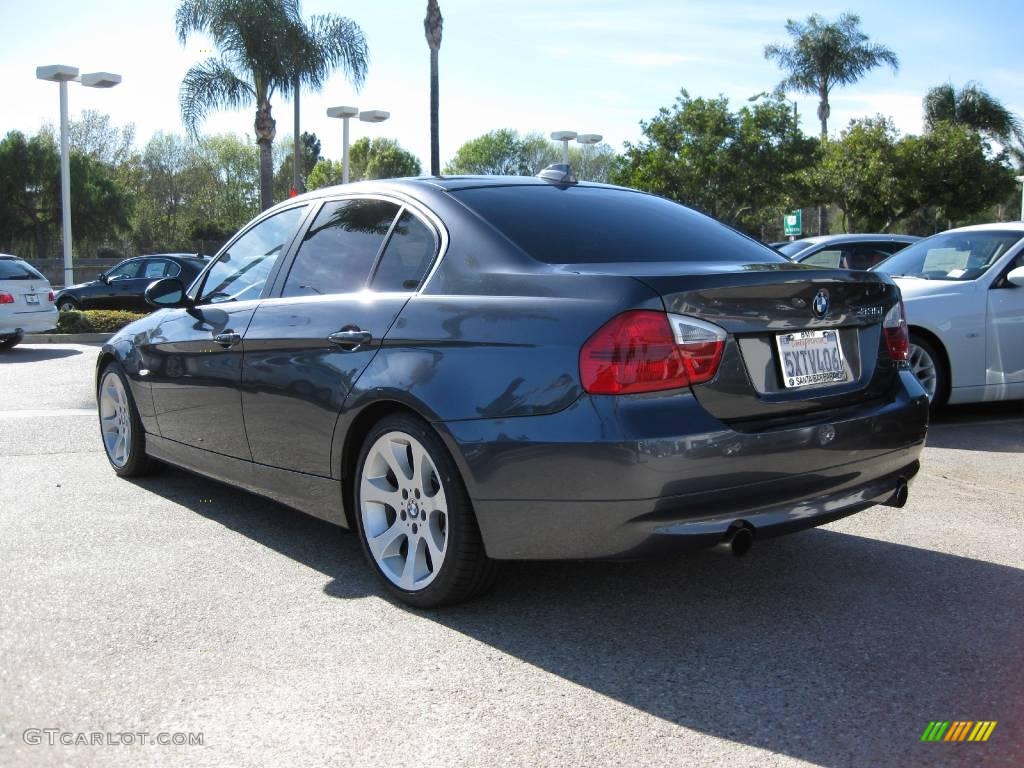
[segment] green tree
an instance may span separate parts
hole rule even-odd
[[[359,27],[348,19],[332,15],[313,16],[308,26],[301,17],[298,0],[183,0],[176,11],[176,33],[183,46],[191,33],[209,34],[220,54],[191,67],[185,75],[180,92],[181,113],[189,134],[195,138],[200,123],[211,110],[256,105],[254,129],[260,152],[260,204],[264,210],[273,203],[273,142],[276,136],[276,121],[272,115],[271,98],[279,91],[284,97],[294,93],[298,82],[318,91],[332,72],[340,67],[357,88],[365,78],[368,56],[365,40]]]
[[[860,30],[860,16],[844,12],[836,22],[828,22],[820,14],[813,14],[804,22],[787,19],[786,30],[793,42],[792,46],[773,44],[766,46],[764,52],[765,58],[778,64],[786,75],[779,88],[815,95],[819,98],[817,114],[821,124],[821,136],[824,140],[828,135],[827,125],[830,114],[829,94],[835,86],[852,85],[876,67],[886,64],[896,71],[899,65],[897,55],[885,46],[869,42],[869,37]]]
[[[436,176],[440,174],[439,123],[439,83],[438,60],[442,38],[443,20],[437,0],[428,0],[426,16],[424,20],[425,35],[430,51],[430,120],[431,154],[430,161],[431,175]]]
[[[420,161],[413,155],[401,147],[395,139],[362,137],[350,147],[350,181],[418,176],[423,172]],[[309,175],[307,185],[310,190],[342,183],[342,162],[322,158]]]
[[[990,149],[979,134],[962,126],[943,121],[921,136],[899,136],[890,118],[879,117],[852,121],[837,140],[824,144],[821,162],[810,172],[820,199],[834,202],[843,214],[843,224],[846,231],[889,231],[899,223],[910,224],[909,228],[927,233],[966,223],[983,214],[1006,197],[1013,188],[1012,174],[999,157],[992,157]]]
[[[71,148],[110,166],[116,166],[129,161],[134,150],[135,140],[135,126],[131,123],[120,127],[113,125],[110,115],[94,110],[84,110],[78,119],[69,121],[69,135]]]
[[[963,126],[1008,146],[1013,139],[1024,143],[1024,129],[1018,117],[1005,107],[999,100],[992,96],[977,83],[971,81],[957,91],[950,82],[930,89],[924,99],[925,124],[930,131],[942,123],[947,122]]]
[[[906,214],[913,201],[905,174],[909,169],[898,146],[898,133],[891,119],[880,117],[855,120],[841,134],[838,140],[826,142],[823,146],[821,160],[810,173],[811,180],[820,200],[834,203],[842,213],[843,230],[856,232],[871,231],[887,232],[897,220]]]
[[[787,103],[779,97],[733,114],[724,95],[716,99],[692,98],[684,89],[671,110],[663,107],[654,118],[641,124],[644,140],[636,145],[627,143],[624,157],[611,178],[615,182],[652,192],[696,208],[733,225],[756,231],[781,214],[782,207],[792,205],[801,190],[799,174],[813,163],[817,142],[804,136],[793,123]]]
[[[34,242],[37,258],[46,258],[54,235],[60,231],[61,216],[59,152],[51,133],[44,130],[29,139],[19,132],[10,132],[0,143],[0,242],[10,247],[23,242]],[[127,229],[132,203],[130,196],[114,177],[107,165],[74,150],[70,157],[73,232],[79,241],[96,241]]]
[[[445,174],[530,175],[531,169],[524,154],[524,144],[516,131],[509,129],[496,129],[464,143],[445,167]],[[532,151],[529,157],[536,157]],[[534,144],[530,150],[536,150]]]

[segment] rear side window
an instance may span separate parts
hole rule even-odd
[[[454,190],[452,195],[479,214],[533,258],[549,263],[667,262],[704,261],[741,263],[789,262],[784,256],[693,210],[658,197],[629,191],[589,187],[543,185],[518,185]]]
[[[405,211],[400,218],[384,251],[371,285],[374,290],[381,292],[391,292],[414,291],[422,280],[435,255],[437,246],[436,239],[433,231],[409,211]]]
[[[178,275],[180,271],[180,267],[173,262],[166,260],[147,260],[144,264],[142,273],[140,277],[148,279],[156,279],[166,277],[174,277]]]
[[[843,250],[835,249],[818,251],[800,262],[806,265],[833,268],[841,268],[846,266],[847,252]]]
[[[284,297],[356,292],[364,288],[378,253],[398,212],[398,206],[391,202],[368,199],[358,199],[326,203],[305,235],[291,268],[282,293]]]
[[[23,261],[4,259],[0,259],[0,280],[45,280],[45,277],[29,264]]]

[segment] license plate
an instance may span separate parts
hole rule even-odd
[[[26,304],[39,304],[39,297],[34,294],[25,294]]]
[[[786,388],[793,388],[846,381],[848,377],[837,330],[815,330],[776,335],[776,341],[782,367],[783,381]]]

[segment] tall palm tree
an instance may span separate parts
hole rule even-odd
[[[1008,146],[1014,137],[1019,142],[1024,142],[1024,127],[1019,119],[998,100],[983,89],[978,83],[969,82],[957,91],[950,82],[930,89],[924,99],[925,122],[929,131],[942,121],[959,124]]]
[[[298,0],[182,0],[176,12],[176,33],[183,46],[191,33],[206,33],[212,38],[219,54],[190,67],[183,80],[179,98],[183,120],[190,135],[196,136],[200,124],[210,111],[256,105],[254,129],[260,150],[260,208],[265,209],[273,205],[273,142],[276,136],[276,122],[272,114],[271,98],[278,92],[287,97],[300,82],[318,90],[332,71],[340,66],[357,87],[364,81],[368,57],[365,40],[357,25],[346,19],[334,16],[314,16],[307,27],[301,19]]]
[[[827,139],[827,125],[830,114],[829,96],[833,87],[854,84],[869,71],[883,64],[889,65],[895,73],[899,65],[897,55],[887,47],[869,42],[868,36],[860,30],[860,18],[857,14],[843,13],[836,22],[827,22],[820,14],[812,14],[805,23],[787,19],[786,30],[795,44],[789,47],[776,44],[765,46],[764,57],[775,62],[788,74],[779,86],[783,89],[818,95],[819,101],[817,113],[821,124],[821,137]]]
[[[439,150],[439,90],[438,59],[439,49],[441,45],[443,20],[437,0],[428,0],[426,16],[424,20],[425,35],[430,51],[430,120],[431,142],[431,174],[435,176],[440,175]]]

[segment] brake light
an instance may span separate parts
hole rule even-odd
[[[0,304],[13,304],[15,300],[13,295],[5,292],[0,292]]]
[[[883,321],[883,328],[890,358],[897,363],[906,363],[908,359],[909,347],[909,336],[902,298],[888,311]]]
[[[716,374],[724,349],[727,335],[720,327],[690,317],[646,310],[635,310],[618,315],[599,329],[581,348],[579,361],[581,381],[585,390],[591,394],[630,394],[675,389],[708,381]]]
[[[51,289],[48,293],[48,301],[51,303],[55,302],[54,301],[54,293]]]

